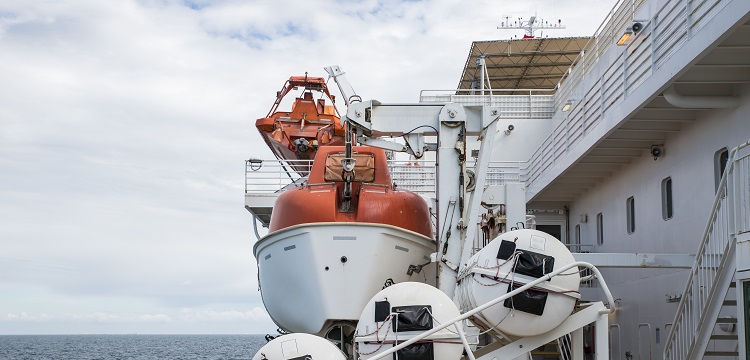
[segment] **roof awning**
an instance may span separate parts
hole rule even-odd
[[[554,89],[563,76],[576,59],[590,39],[589,37],[571,37],[567,38],[535,38],[487,41],[473,41],[458,88],[463,89],[480,88],[480,71],[476,64],[476,60],[480,57],[484,57],[492,89]]]

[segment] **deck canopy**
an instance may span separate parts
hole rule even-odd
[[[478,58],[484,57],[490,82],[491,89],[554,89],[589,41],[590,37],[571,37],[567,38],[532,38],[473,42],[457,89],[471,89],[480,87],[480,69],[476,66]]]

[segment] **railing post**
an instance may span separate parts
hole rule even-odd
[[[622,57],[623,55],[623,99],[625,99],[628,95],[628,75],[629,77],[628,68],[628,58],[629,50],[630,46],[634,43],[632,43],[625,47]]]
[[[686,18],[685,17],[686,25],[686,37],[688,41],[690,40],[692,36],[691,25],[691,16],[690,5],[693,0],[684,0],[685,4]]]
[[[531,118],[532,118],[532,94],[531,90],[529,90],[528,101],[528,117]]]
[[[650,67],[652,75],[655,71],[655,60],[656,50],[655,52],[656,44],[657,29],[658,21],[658,14],[652,18],[651,23],[649,31],[651,32],[650,40],[651,44],[650,49],[651,53],[650,57],[651,63]]]
[[[609,358],[608,349],[609,351],[608,326],[608,318],[606,314],[600,314],[598,318],[595,323],[595,344],[596,360],[608,360]],[[611,306],[615,306],[612,303]]]
[[[723,175],[727,177],[727,180],[725,197],[728,213],[728,228],[731,239],[730,241],[735,241],[737,232],[737,217],[741,212],[735,206],[736,194],[734,175],[742,172],[736,172],[735,165],[738,164],[736,159],[738,150],[734,149],[730,155],[726,169],[726,174]]]
[[[563,120],[564,122],[565,120],[565,153],[569,153],[570,143],[570,120],[569,111],[565,116]]]

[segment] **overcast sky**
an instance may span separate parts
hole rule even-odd
[[[339,64],[361,97],[389,102],[416,102],[420,89],[452,89],[458,82],[472,40],[507,39],[523,31],[496,30],[504,15],[527,18],[535,13],[548,20],[562,19],[567,28],[550,36],[587,36],[593,33],[615,2],[595,0],[465,1],[408,1],[68,0],[0,0],[0,334],[113,333],[270,333],[276,328],[266,313],[258,291],[256,263],[251,251],[255,240],[250,215],[244,208],[244,159],[272,157],[254,127],[254,120],[266,114],[278,89],[290,75],[324,76],[323,66]]]

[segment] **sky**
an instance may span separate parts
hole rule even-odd
[[[507,39],[524,34],[521,30],[496,30],[504,16],[560,19],[568,27],[549,36],[591,36],[615,2],[598,0],[460,1],[438,0],[413,1],[371,0],[350,1],[128,0],[0,0],[0,334],[274,334],[276,327],[264,309],[258,288],[251,215],[244,208],[244,159],[273,157],[254,128],[255,119],[265,116],[285,80],[292,75],[326,76],[323,67],[338,64],[361,98],[390,102],[417,102],[421,89],[455,89],[472,41]]]

